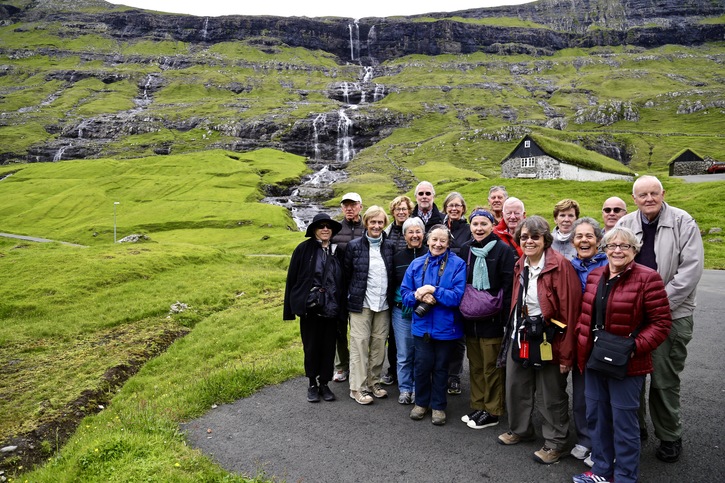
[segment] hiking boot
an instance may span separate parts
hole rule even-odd
[[[419,406],[415,405],[413,409],[411,410],[410,414],[410,418],[414,420],[422,420],[429,409]]]
[[[364,405],[368,405],[373,402],[373,398],[368,391],[350,391],[350,397],[355,400],[359,404]]]
[[[472,420],[476,418],[483,412],[485,412],[482,410],[475,410],[461,417],[461,421],[465,423],[467,423]]]
[[[336,398],[333,392],[332,392],[327,384],[321,384],[319,388],[319,394],[322,398],[323,400],[328,401],[334,401]]]
[[[381,377],[381,381],[380,382],[384,385],[391,385],[395,384],[395,377],[390,374],[386,374]]]
[[[533,459],[540,463],[549,465],[558,462],[562,455],[561,451],[550,448],[545,445],[539,450],[534,453]]]
[[[505,445],[514,445],[519,443],[523,441],[532,441],[535,437],[523,437],[511,431],[509,431],[500,435],[499,435],[497,439],[500,444]]]
[[[307,401],[311,403],[315,403],[320,401],[320,397],[319,390],[317,386],[310,386],[308,387],[307,396]]]
[[[387,398],[388,394],[386,390],[381,387],[378,383],[374,384],[371,392],[372,392],[373,396],[380,399],[385,398]]]
[[[656,457],[660,460],[664,462],[673,463],[677,461],[680,457],[682,452],[682,440],[681,438],[675,441],[661,441],[659,448],[656,451]]]
[[[590,453],[590,449],[580,444],[576,444],[570,452],[571,456],[575,457],[577,459],[581,460],[585,460]]]
[[[492,415],[486,411],[482,411],[476,418],[470,420],[467,424],[468,427],[474,429],[481,429],[499,424],[499,417]]]
[[[399,397],[397,401],[401,404],[406,405],[412,404],[413,401],[411,392],[402,392]]]
[[[432,412],[432,424],[437,425],[444,425],[446,422],[446,415],[445,411],[433,409]]]
[[[347,380],[349,375],[349,371],[345,370],[339,370],[334,373],[333,377],[333,381],[336,382],[343,382]]]
[[[448,384],[447,393],[450,395],[459,395],[461,394],[461,390],[460,381],[452,379],[453,380],[450,380]]]
[[[595,474],[590,471],[572,477],[573,483],[610,483],[608,479],[604,478]]]

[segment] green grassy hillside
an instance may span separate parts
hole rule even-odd
[[[303,237],[285,209],[260,203],[267,185],[288,187],[308,171],[304,158],[273,149],[312,144],[311,134],[296,127],[322,113],[335,113],[344,106],[333,94],[342,82],[358,82],[365,73],[360,65],[346,63],[326,52],[293,48],[266,37],[213,44],[146,38],[111,38],[98,25],[37,20],[3,24],[0,34],[0,161],[0,199],[0,231],[75,243],[82,247],[0,239],[0,443],[36,430],[42,468],[29,472],[32,460],[13,455],[6,461],[9,477],[16,481],[243,481],[186,446],[178,424],[205,413],[214,404],[229,402],[303,372],[297,323],[281,322],[283,287],[289,255]],[[366,206],[387,203],[425,178],[435,184],[440,202],[450,190],[463,193],[469,207],[485,204],[489,186],[500,184],[525,202],[527,214],[551,218],[553,204],[565,197],[577,198],[584,214],[599,219],[602,200],[616,194],[631,203],[631,183],[614,181],[595,183],[500,179],[500,163],[526,133],[586,147],[609,145],[621,150],[631,171],[660,175],[667,191],[666,200],[694,215],[703,231],[725,226],[725,181],[689,184],[666,176],[667,162],[687,147],[709,158],[725,160],[724,42],[693,46],[580,48],[539,56],[495,54],[409,56],[375,65],[372,83],[385,85],[386,97],[347,110],[355,115],[358,153],[346,168],[350,177],[336,186],[327,206],[336,206],[342,192],[361,192]],[[706,267],[725,269],[725,250],[720,235],[705,235]],[[49,163],[26,163],[58,154],[63,146],[85,158]],[[114,220],[119,238],[136,232],[151,238],[139,244],[113,244]],[[514,19],[464,20],[473,23],[539,28],[533,24]],[[365,122],[381,129],[361,150]],[[177,301],[189,307],[179,313],[170,309]],[[93,0],[83,8],[102,12]],[[118,381],[138,371],[124,386]]]

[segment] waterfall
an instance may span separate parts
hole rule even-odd
[[[78,139],[82,139],[83,137],[83,130],[86,126],[87,125],[87,121],[85,120],[81,122],[78,127]]]
[[[382,84],[377,84],[376,82],[373,98],[374,102],[376,102],[384,97],[385,93],[385,86]]]
[[[336,160],[342,163],[347,163],[355,156],[353,141],[351,134],[353,125],[353,121],[348,117],[343,109],[340,109],[337,130],[338,131]]]
[[[355,30],[355,45],[358,55],[358,59],[361,57],[360,52],[360,31],[358,22],[358,18],[354,20]]]
[[[322,113],[317,116],[313,121],[313,130],[314,152],[315,160],[320,160],[319,135],[320,131],[326,127],[326,114]]]
[[[208,27],[209,17],[206,17],[204,21],[204,23],[202,31],[202,39],[205,40],[207,39],[208,31]]]
[[[53,158],[53,162],[57,162],[62,160],[62,157],[64,153],[68,146],[61,146],[55,154]]]
[[[351,59],[351,60],[355,60],[354,44],[353,39],[353,26],[350,24],[348,24],[350,49]]]
[[[360,31],[358,21],[358,19],[354,19],[354,24],[348,24],[349,36],[351,59],[352,61],[356,60],[356,52],[358,61],[360,57]]]
[[[350,90],[349,91],[350,86],[349,86],[348,82],[344,81],[341,85],[342,94],[345,104],[350,104],[349,96]]]
[[[364,66],[363,82],[366,83],[371,81],[373,77],[374,72],[374,68],[371,66],[366,66],[365,68]]]
[[[149,98],[147,92],[153,78],[154,77],[150,74],[149,74],[145,83],[143,90],[143,99],[147,100]]]

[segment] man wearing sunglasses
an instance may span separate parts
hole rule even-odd
[[[623,216],[627,214],[626,202],[618,197],[611,197],[604,201],[602,209],[602,215],[604,223],[603,228],[603,233],[610,231]]]
[[[435,191],[431,183],[427,181],[421,181],[417,186],[415,190],[416,205],[410,217],[418,217],[422,219],[425,224],[425,229],[426,233],[435,225],[443,223],[443,216],[437,207],[434,202],[435,196]]]

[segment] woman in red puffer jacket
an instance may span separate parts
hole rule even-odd
[[[653,370],[651,352],[667,338],[672,323],[668,300],[661,277],[656,271],[634,262],[640,243],[629,229],[616,227],[604,235],[602,246],[608,258],[608,264],[593,271],[588,277],[582,303],[582,310],[577,327],[577,356],[579,368],[584,372],[587,424],[593,444],[591,456],[594,463],[592,470],[574,477],[574,483],[596,481],[637,482],[639,473],[640,437],[638,417],[640,394],[646,375]],[[635,350],[628,364],[627,376],[621,381],[586,367],[593,345],[593,326],[615,335],[628,336],[638,329],[635,338]]]

